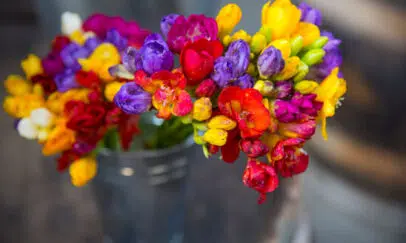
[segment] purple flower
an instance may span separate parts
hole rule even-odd
[[[100,39],[97,37],[91,37],[89,38],[85,41],[84,46],[89,52],[90,50],[90,53],[94,51],[94,49],[95,49],[102,43]]]
[[[96,145],[94,144],[90,144],[83,141],[78,141],[73,144],[72,149],[76,154],[83,155],[89,153],[93,150],[95,149]]]
[[[284,99],[288,97],[292,94],[293,89],[293,85],[292,82],[288,81],[278,81],[280,82],[276,82],[275,86],[277,94],[277,98],[280,99]]]
[[[322,22],[322,16],[321,12],[317,9],[312,7],[306,3],[304,2],[303,2],[298,6],[301,11],[301,21],[303,22],[307,22],[315,25],[320,26]]]
[[[64,72],[61,73],[56,75],[55,78],[55,83],[59,92],[65,92],[73,88],[77,88],[81,86],[76,82],[74,70],[70,69],[65,69]]]
[[[48,56],[43,59],[42,60],[42,66],[46,74],[53,77],[54,76],[58,73],[62,72],[64,68],[64,63],[63,63],[61,58],[59,52],[52,52],[48,54]]]
[[[164,37],[166,38],[172,26],[175,22],[176,18],[179,17],[179,14],[171,14],[164,16],[161,20],[160,25],[161,31]]]
[[[285,65],[285,62],[282,57],[280,50],[276,49],[276,48],[272,46],[268,48],[259,56],[257,63],[257,67],[262,78],[263,77],[267,78],[276,74],[282,71]]]
[[[71,43],[62,49],[60,55],[62,60],[66,67],[72,69],[76,71],[80,69],[81,67],[77,60],[80,58],[85,58],[89,56],[91,52],[86,48],[79,45],[75,43]]]
[[[332,33],[327,31],[322,31],[321,34],[321,36],[329,37],[327,38],[329,39],[327,43],[323,48],[326,52],[337,50],[339,49],[339,45],[340,45],[342,41],[334,37]]]
[[[295,122],[299,122],[312,117],[316,117],[319,111],[322,107],[323,103],[315,100],[317,95],[311,94],[304,95],[296,91],[291,100],[288,101],[286,100],[277,99],[274,104],[274,113],[277,119],[282,122],[286,123]]]
[[[123,52],[122,57],[122,62],[124,66],[129,72],[134,73],[137,69],[141,69],[142,67],[142,63],[138,62],[141,61],[138,57],[138,51],[136,48],[132,47],[127,47],[127,49]]]
[[[238,79],[231,83],[231,85],[236,86],[238,86],[243,89],[250,88],[252,88],[254,85],[254,79],[251,75],[247,74],[241,75]]]
[[[150,93],[146,92],[138,85],[133,82],[130,82],[123,85],[115,96],[114,101],[117,106],[126,113],[131,114],[140,114],[149,110],[151,106],[152,99]]]
[[[122,36],[116,29],[112,29],[108,31],[107,32],[105,41],[110,43],[114,45],[119,51],[123,51],[127,46],[128,41],[127,40],[127,39]]]
[[[218,86],[222,88],[224,87],[231,81],[235,78],[234,65],[233,61],[228,58],[223,57],[219,57],[215,62],[214,67],[214,69],[211,76],[212,80],[215,81]]]
[[[243,75],[246,71],[248,67],[250,60],[250,48],[246,42],[242,40],[238,40],[233,42],[232,42],[228,48],[228,49],[224,56],[229,59],[233,61],[234,65],[234,75],[237,77]]]
[[[125,66],[134,67],[134,65],[137,69],[141,69],[150,75],[158,71],[165,70],[172,70],[174,61],[173,53],[169,49],[167,45],[159,34],[150,34],[146,39],[143,46],[141,48],[138,53],[135,54],[134,59],[128,61],[133,61],[133,63],[125,64]],[[125,57],[128,58],[129,56]]]

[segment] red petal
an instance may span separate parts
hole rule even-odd
[[[238,136],[239,132],[238,129],[231,130],[233,131],[228,132],[227,141],[225,145],[221,147],[222,158],[225,162],[229,163],[233,163],[238,157],[240,152],[239,143],[240,140]]]

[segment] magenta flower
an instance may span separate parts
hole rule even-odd
[[[268,146],[259,140],[258,139],[254,140],[244,139],[246,140],[241,140],[240,145],[242,151],[249,157],[254,158],[263,156],[269,152],[269,150]]]
[[[64,67],[65,67],[60,56],[60,53],[58,52],[52,52],[48,54],[48,56],[42,59],[42,66],[44,70],[45,73],[50,76],[54,76],[59,73],[63,71]]]
[[[160,25],[161,31],[164,37],[166,38],[172,26],[175,22],[176,18],[177,18],[181,15],[177,14],[171,14],[164,16],[161,20]]]
[[[185,44],[190,41],[191,42],[204,38],[208,40],[217,40],[218,28],[215,19],[201,15],[190,15],[187,19],[183,16],[178,16],[169,31],[167,35],[167,41],[170,48],[173,52],[180,53]]]
[[[304,95],[296,91],[291,100],[287,101],[285,100],[277,99],[274,104],[274,113],[277,119],[281,122],[286,123],[304,121],[302,120],[307,119],[310,117],[316,117],[319,111],[322,107],[323,103],[315,100],[316,96],[315,94],[310,94]]]
[[[276,94],[278,99],[284,99],[289,97],[292,93],[293,89],[293,85],[291,81],[278,81],[280,82],[276,82],[275,87],[277,93]]]
[[[314,134],[316,130],[316,121],[313,119],[308,119],[306,120],[297,122],[289,123],[279,123],[278,127],[279,133],[287,137],[293,138],[310,139]]]
[[[317,96],[316,94],[308,94],[304,95],[298,92],[295,92],[290,102],[299,108],[301,112],[307,115],[314,117],[316,117],[318,112],[322,107],[324,103],[315,100]]]

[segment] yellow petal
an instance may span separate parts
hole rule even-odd
[[[227,133],[225,130],[219,129],[210,129],[203,135],[203,139],[207,142],[213,145],[220,146],[224,146],[227,140]]]
[[[32,89],[32,85],[19,75],[9,75],[5,81],[4,84],[5,87],[7,92],[12,95],[14,95],[16,96],[25,94],[30,93]]]
[[[34,76],[43,73],[43,67],[42,69],[41,59],[37,56],[33,54],[29,54],[28,57],[21,62],[21,67],[23,70],[27,78],[27,79],[31,79]]]
[[[219,12],[216,18],[216,20],[218,27],[220,39],[221,39],[226,35],[230,34],[235,27],[240,21],[242,16],[242,12],[240,8],[237,4],[231,3],[226,5],[219,11]]]
[[[226,116],[222,115],[219,115],[214,117],[209,121],[208,126],[211,129],[218,129],[231,130],[235,128],[237,124],[236,123],[235,121],[231,119]]]
[[[59,153],[63,151],[67,150],[71,148],[75,141],[75,134],[73,130],[68,129],[64,123],[59,123],[49,134],[47,140],[42,150],[43,155],[47,156]]]
[[[197,120],[198,121],[204,121],[210,118],[212,113],[212,104],[210,100],[210,98],[204,97],[202,97],[195,101],[194,105],[193,106],[193,119]]]
[[[319,84],[317,82],[309,80],[304,80],[299,82],[294,85],[295,90],[298,91],[303,94],[308,94],[312,92],[317,88]]]
[[[300,22],[294,35],[295,36],[302,36],[303,38],[303,46],[307,46],[311,44],[315,41],[320,37],[320,32],[319,28],[315,25],[310,23],[304,22]]]
[[[283,70],[275,77],[275,79],[280,81],[283,80],[287,80],[293,77],[297,74],[299,65],[300,63],[300,59],[296,56],[295,56],[288,58],[285,62],[285,66]]]
[[[242,30],[239,30],[235,33],[233,34],[231,38],[231,42],[238,40],[241,40],[239,39],[246,41],[244,42],[250,43],[251,39],[251,37],[246,31],[241,29]]]
[[[109,83],[105,86],[104,94],[107,100],[111,102],[113,101],[114,97],[116,94],[125,83],[124,82],[120,82],[117,81]]]
[[[290,57],[291,53],[291,46],[289,41],[285,39],[280,39],[271,42],[268,47],[271,46],[272,46],[281,51],[282,57],[286,60]]]
[[[92,157],[86,157],[77,160],[72,163],[69,168],[69,172],[71,177],[71,181],[74,186],[79,187],[86,185],[89,181],[95,177],[97,170],[97,164],[96,160]]]

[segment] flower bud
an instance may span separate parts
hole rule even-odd
[[[250,53],[250,49],[248,44],[245,41],[241,40],[234,40],[229,46],[227,51],[224,56],[232,61],[234,65],[233,66],[233,78],[238,77],[244,74],[246,71],[250,62],[250,58],[249,57]]]
[[[179,18],[179,14],[169,14],[165,16],[161,19],[160,25],[161,31],[164,37],[167,37],[167,35],[175,21],[178,16]]]
[[[34,125],[35,124],[37,126],[43,127],[43,128],[51,126],[54,120],[54,116],[48,109],[44,108],[39,108],[32,110],[30,115],[30,119]]]
[[[268,43],[272,40],[272,32],[270,27],[266,25],[262,25],[259,31],[259,33],[260,33],[265,36]]]
[[[286,98],[291,95],[293,90],[293,86],[292,82],[288,81],[279,81],[281,82],[276,82],[275,86],[277,93],[277,94],[276,98],[281,99],[282,99]]]
[[[242,151],[247,154],[248,157],[253,158],[259,157],[263,156],[269,152],[269,149],[266,144],[263,143],[259,140],[241,140],[240,145]]]
[[[304,47],[308,46],[318,39],[320,36],[320,32],[319,28],[315,25],[310,23],[301,22],[300,24],[299,22],[298,28],[295,35],[293,36],[298,36],[298,35],[303,37],[303,45]]]
[[[197,88],[196,87],[195,94],[199,97],[211,97],[217,89],[217,86],[215,82],[211,79],[206,79],[201,82]]]
[[[9,75],[5,81],[4,80],[4,85],[6,89],[6,90],[9,94],[17,96],[20,95],[26,94],[31,92],[32,88],[31,84],[25,80],[24,79],[24,78],[18,75]]]
[[[245,74],[241,76],[231,84],[234,86],[238,86],[243,89],[252,88],[254,84],[254,79],[251,75],[247,74]]]
[[[268,81],[258,80],[255,84],[254,89],[258,90],[263,96],[269,97],[273,96],[275,92],[274,85],[272,82]]]
[[[197,120],[198,121],[203,121],[208,119],[211,117],[212,109],[212,105],[210,99],[211,98],[203,97],[195,101],[193,107],[193,119]]]
[[[251,52],[255,53],[256,54],[260,53],[267,45],[267,40],[265,36],[261,33],[257,32],[252,38],[250,45]]]
[[[312,66],[322,61],[322,60],[326,53],[323,49],[313,49],[309,51],[301,58],[302,62],[303,62],[309,66]]]
[[[321,36],[317,39],[311,44],[305,48],[306,50],[317,49],[321,49],[328,43],[329,39],[329,38],[325,36]]]
[[[295,56],[302,50],[303,46],[303,37],[301,36],[297,36],[293,38],[290,41],[291,52],[291,56]]]
[[[300,61],[299,66],[297,68],[297,73],[293,80],[295,81],[293,82],[298,82],[304,79],[309,72],[309,68],[307,64],[306,64],[302,61]]]
[[[34,76],[43,73],[43,69],[42,67],[41,60],[38,56],[31,54],[29,56],[21,62],[21,66],[27,78],[28,79],[32,79],[30,78]]]
[[[216,18],[216,21],[218,26],[219,32],[219,36],[222,37],[226,35],[231,33],[235,27],[240,21],[242,16],[242,12],[240,8],[237,4],[231,3],[226,5],[219,11],[219,12]]]
[[[302,94],[308,94],[312,92],[318,87],[318,83],[314,81],[308,80],[304,80],[295,84],[294,87],[295,90],[300,92]]]
[[[291,55],[291,47],[289,41],[285,39],[280,39],[278,40],[273,41],[268,45],[271,46],[272,46],[281,51],[282,56],[284,60],[287,60]]]
[[[224,146],[227,140],[227,135],[228,135],[226,131],[221,129],[209,129],[208,132],[207,130],[203,136],[204,141],[217,146]]]
[[[280,123],[278,129],[279,134],[290,138],[297,138],[308,139],[312,137],[315,132],[316,128],[316,121],[314,120],[308,120],[303,122],[289,123]]]
[[[295,56],[288,58],[286,61],[284,69],[275,77],[275,80],[279,81],[283,80],[287,80],[293,77],[297,74],[298,70],[298,67],[300,63],[300,59],[296,56]]]
[[[122,86],[115,96],[114,99],[115,104],[126,113],[131,114],[140,114],[149,110],[151,106],[152,99],[150,94],[144,91],[141,87],[136,84],[131,82],[132,83],[127,83]]]
[[[260,76],[263,78],[267,78],[276,74],[283,70],[284,66],[285,66],[285,62],[282,57],[281,51],[272,46],[264,50],[258,59],[257,65],[259,72]]]
[[[219,115],[214,117],[209,121],[208,126],[211,129],[218,129],[231,130],[235,128],[237,124],[236,123],[235,121],[231,119],[226,116],[222,115]]]
[[[91,179],[93,179],[96,174],[97,170],[97,163],[95,159],[91,157],[87,157],[76,160],[72,163],[69,168],[69,172],[71,177],[71,181],[74,186],[79,187],[86,185]]]
[[[246,42],[249,43],[251,42],[251,37],[246,31],[241,29],[242,30],[239,30],[233,34],[231,38],[233,40],[231,41],[242,40]]]

